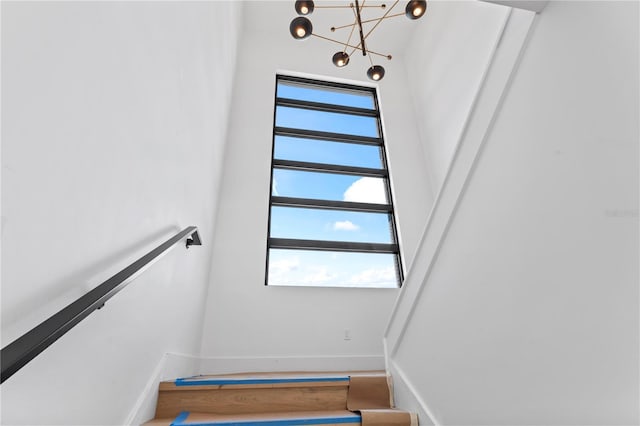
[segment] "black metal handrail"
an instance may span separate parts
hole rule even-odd
[[[1,367],[1,384],[5,381],[95,310],[103,307],[104,303],[125,287],[146,269],[150,266],[152,262],[187,236],[186,245],[187,249],[192,245],[202,245],[196,226],[189,226],[99,285],[35,327],[2,349],[0,353]]]

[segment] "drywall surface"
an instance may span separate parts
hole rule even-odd
[[[407,283],[423,286],[405,331],[392,352],[391,363],[403,372],[417,398],[425,402],[437,424],[638,425],[638,341],[640,335],[638,321],[638,215],[639,165],[638,4],[634,2],[584,2],[550,2],[533,26],[527,48],[491,130],[428,277],[410,277]]]
[[[122,424],[165,352],[198,352],[212,244],[234,64],[240,8],[233,2],[193,3],[109,3],[87,2],[57,3],[2,3],[2,341],[5,345],[187,225],[199,225],[204,246],[186,250],[179,245],[125,289],[2,385],[2,424]]]
[[[491,56],[509,8],[477,1],[429,2],[428,11],[424,17],[425,25],[416,26],[405,57],[408,81],[412,82],[410,94],[416,113],[420,137],[425,155],[425,163],[433,193],[438,194],[446,175],[486,70],[491,61]]]
[[[398,291],[394,289],[315,288],[309,287],[265,287],[265,266],[275,85],[277,71],[293,72],[367,84],[365,72],[369,65],[367,59],[354,57],[347,69],[336,69],[330,60],[336,46],[314,38],[300,42],[293,40],[288,32],[289,21],[296,15],[290,3],[282,15],[269,22],[271,30],[260,28],[273,3],[245,2],[247,30],[244,35],[239,56],[218,221],[206,318],[204,329],[202,354],[208,357],[266,359],[270,366],[273,359],[282,359],[285,364],[294,359],[340,359],[340,365],[345,366],[348,358],[352,358],[351,368],[358,368],[358,361],[382,357],[382,333]],[[397,215],[405,265],[410,264],[430,207],[430,200],[423,159],[411,106],[401,57],[385,64],[387,72],[379,91]],[[350,330],[352,340],[344,340],[345,329]]]

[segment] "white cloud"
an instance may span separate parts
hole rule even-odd
[[[276,196],[280,196],[279,195],[277,188],[277,182],[275,178],[276,177],[273,177],[272,186],[272,195]]]
[[[270,262],[270,271],[273,271],[275,273],[285,273],[293,271],[298,269],[300,263],[297,257],[291,258],[286,258],[276,261]]]
[[[300,281],[305,284],[322,284],[332,280],[335,276],[328,273],[326,267],[314,267],[308,269],[313,271],[313,272],[305,276]]]
[[[278,285],[285,285],[290,282],[295,273],[300,269],[300,262],[298,257],[289,257],[269,262],[268,281],[269,284]]]
[[[345,201],[373,203],[385,204],[387,203],[383,179],[371,177],[363,177],[356,181],[344,192],[343,199]]]
[[[325,286],[337,277],[335,274],[329,274],[327,266],[317,265],[308,265],[303,261],[301,262],[299,257],[293,257],[283,258],[276,261],[271,261],[269,267],[268,283],[274,285],[288,285]]]
[[[365,270],[351,277],[349,283],[356,286],[360,286],[389,287],[394,287],[396,284],[396,277],[395,268],[390,266],[385,268],[377,269],[374,268]]]
[[[344,221],[336,221],[333,225],[333,230],[338,231],[338,230],[347,231],[356,231],[360,229],[361,228],[357,225],[351,222],[351,221],[346,220]]]

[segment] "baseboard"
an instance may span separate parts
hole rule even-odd
[[[312,357],[298,356],[275,356],[253,357],[206,357],[200,358],[199,370],[201,374],[219,374],[239,372],[299,371],[346,371],[369,370],[385,370],[385,364],[384,355],[327,356]]]
[[[167,359],[166,354],[164,354],[154,370],[152,374],[131,410],[123,424],[128,425],[139,425],[144,422],[153,418],[153,412],[157,399],[157,394],[158,384]]]
[[[179,354],[165,353],[160,360],[140,394],[134,405],[123,424],[128,425],[139,425],[150,420],[154,417],[158,394],[158,385],[160,381],[167,380],[179,377],[191,376],[197,374],[197,358]]]
[[[419,395],[415,388],[401,368],[392,360],[389,363],[389,370],[387,370],[391,375],[393,382],[394,396],[397,407],[408,411],[417,413],[420,426],[435,426],[440,425],[432,411]]]

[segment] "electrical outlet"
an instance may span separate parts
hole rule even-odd
[[[349,329],[345,329],[344,332],[344,340],[349,341],[347,340],[351,340],[351,330]]]

